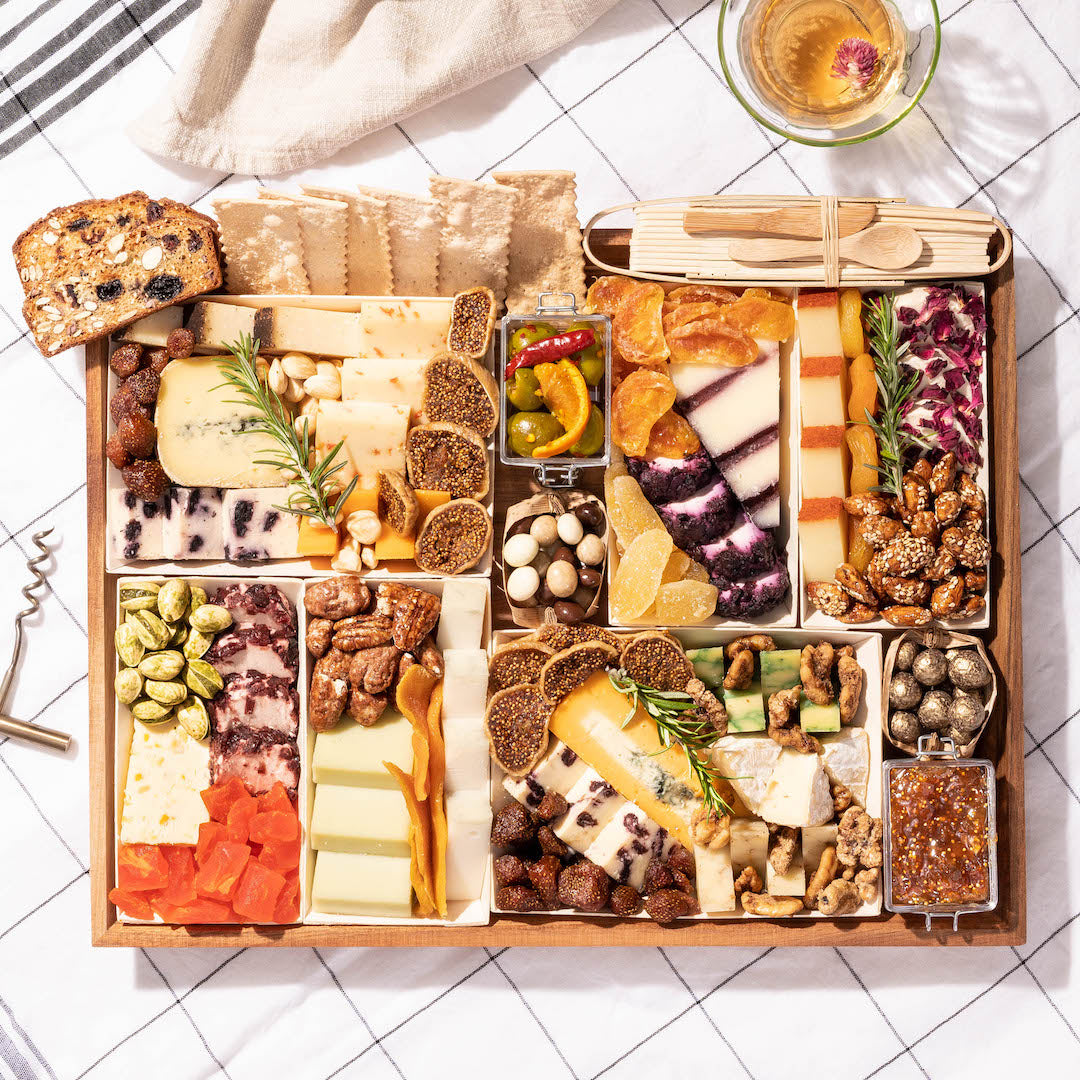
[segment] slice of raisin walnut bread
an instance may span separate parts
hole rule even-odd
[[[26,296],[22,311],[42,353],[50,355],[108,334],[156,310],[218,288],[223,280],[215,221],[172,199],[152,199],[139,190],[111,199],[89,200],[53,210],[21,233],[12,249]]]

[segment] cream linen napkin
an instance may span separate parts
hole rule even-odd
[[[130,137],[144,150],[191,164],[229,172],[271,174],[310,165],[368,134],[567,43],[613,5],[617,0],[203,0],[187,54],[162,99],[129,126]]]

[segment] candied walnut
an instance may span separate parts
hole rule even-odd
[[[873,868],[882,866],[882,822],[874,818],[861,808],[851,807],[842,815],[838,829],[837,858],[846,866],[862,866],[866,868]]]
[[[555,909],[558,905],[558,879],[562,868],[562,864],[559,858],[553,855],[545,855],[528,865],[527,869],[529,881],[539,896],[544,907],[548,909]]]
[[[956,489],[960,495],[964,507],[974,510],[981,516],[985,516],[986,510],[986,498],[982,490],[970,475],[962,472],[957,480]]]
[[[816,909],[819,897],[823,890],[835,879],[840,869],[836,854],[836,847],[828,844],[822,851],[819,863],[809,881],[803,900],[803,904],[806,909],[812,911]]]
[[[671,870],[685,875],[692,880],[696,874],[696,865],[693,854],[682,845],[675,842],[666,858],[666,864]]]
[[[390,619],[380,614],[374,612],[340,619],[334,623],[335,631],[331,640],[335,647],[346,652],[353,652],[363,649],[385,644],[392,639],[392,624]]]
[[[847,624],[858,624],[868,622],[874,620],[878,614],[876,609],[860,603],[856,603],[844,614],[837,616],[838,620]]]
[[[372,695],[386,690],[394,680],[397,674],[401,654],[395,646],[387,644],[359,650],[353,654],[349,669],[348,680],[353,689],[363,689]]]
[[[646,868],[643,884],[643,893],[648,895],[659,890],[672,887],[674,883],[674,875],[670,868],[658,859],[653,859]]]
[[[934,506],[934,512],[935,520],[941,525],[950,525],[959,515],[963,505],[961,496],[958,492],[948,491],[937,497]]]
[[[518,802],[512,802],[507,804],[493,815],[491,831],[491,843],[499,847],[519,848],[531,842],[536,837],[537,827],[535,820],[528,810]]]
[[[602,868],[585,859],[563,869],[558,876],[557,896],[560,903],[564,906],[587,912],[600,912],[607,906],[610,894],[610,880]]]
[[[652,893],[645,898],[644,907],[646,912],[652,920],[660,924],[667,924],[693,913],[697,906],[695,901],[685,892],[671,888],[665,888]]]
[[[324,672],[320,672],[317,665],[313,674],[309,691],[308,707],[309,721],[313,729],[318,732],[329,730],[334,727],[340,718],[347,700],[349,689],[347,681],[342,678],[334,678]]]
[[[346,710],[349,716],[362,726],[369,727],[375,724],[387,707],[388,699],[386,693],[371,693],[365,690],[355,688],[350,690]]]
[[[747,891],[742,893],[741,898],[743,909],[750,914],[762,917],[788,917],[804,911],[802,897],[788,896],[776,896],[766,893],[756,893]]]
[[[379,614],[392,619],[394,644],[400,649],[412,652],[433,629],[438,621],[441,609],[441,600],[433,594],[401,583],[382,583],[377,590],[376,608]]]
[[[768,634],[753,634],[740,637],[728,643],[725,647],[725,655],[728,660],[734,660],[738,653],[748,650],[752,652],[757,653],[776,650],[775,640]]]
[[[554,832],[551,826],[543,823],[537,830],[537,841],[543,855],[553,855],[561,859],[566,859],[570,853],[570,849]]]
[[[802,753],[820,753],[821,747],[817,739],[804,732],[799,724],[798,710],[801,691],[799,686],[776,692],[768,698],[768,735],[781,746],[790,746]]]
[[[864,678],[864,673],[857,660],[852,646],[843,646],[837,653],[837,673],[840,686],[838,701],[840,716],[842,725],[851,725],[854,721],[861,697]]]
[[[929,582],[944,580],[954,572],[956,565],[956,559],[945,547],[939,547],[936,551],[932,560],[923,570],[922,577]]]
[[[965,579],[958,575],[953,575],[946,579],[934,589],[930,598],[930,610],[935,617],[944,618],[953,615],[959,608],[965,594]]]
[[[881,612],[881,616],[892,625],[904,627],[919,627],[928,625],[932,619],[932,614],[928,608],[912,605],[894,605],[884,608]]]
[[[371,597],[370,590],[362,581],[354,576],[340,576],[309,584],[305,592],[304,604],[309,615],[329,619],[334,622],[357,615],[367,610]]]
[[[861,901],[868,904],[874,903],[877,898],[879,889],[880,869],[875,867],[858,871],[855,875],[854,879]]]
[[[834,809],[834,815],[838,817],[853,804],[853,797],[849,788],[840,783],[831,784],[831,791]]]
[[[835,699],[831,679],[831,672],[835,658],[834,647],[828,642],[822,642],[817,645],[806,645],[801,651],[799,673],[803,692],[810,701],[820,706],[831,705]]]
[[[686,682],[685,691],[691,698],[695,704],[694,715],[707,723],[721,737],[726,735],[728,731],[728,715],[725,704],[711,691],[707,689],[701,679],[693,678]]]
[[[621,917],[630,917],[635,916],[643,910],[643,903],[641,895],[629,885],[621,884],[612,889],[609,902],[612,913]]]
[[[693,811],[691,826],[691,833],[694,844],[712,851],[720,850],[730,843],[730,827],[731,819],[729,815],[721,815],[701,804]]]
[[[567,811],[568,805],[566,798],[561,793],[549,790],[545,792],[535,811],[538,818],[543,822],[549,822],[562,815]]]
[[[309,652],[317,658],[323,657],[330,648],[333,634],[333,622],[328,619],[314,617],[308,621],[305,638],[306,646]]]
[[[931,591],[930,582],[913,578],[903,577],[885,576],[883,580],[883,585],[886,596],[897,604],[920,606],[924,605],[929,598]]]
[[[853,881],[855,876],[856,871],[855,867],[849,867],[845,867],[840,876],[844,881]]]
[[[746,690],[750,685],[753,677],[755,661],[753,652],[748,649],[745,649],[736,653],[729,663],[723,679],[723,685],[726,690],[733,691]]]
[[[857,601],[871,606],[876,605],[878,599],[865,577],[851,563],[842,563],[835,572],[835,580],[840,587]]]
[[[857,536],[876,550],[880,550],[895,539],[903,535],[904,531],[902,523],[892,518],[880,514],[861,518],[856,529]]]
[[[503,854],[493,859],[493,870],[497,889],[501,889],[511,885],[527,885],[529,881],[528,869],[522,859],[514,854]]]
[[[852,605],[851,596],[835,582],[813,581],[807,584],[807,594],[809,601],[825,614],[834,617],[839,617],[848,612]]]
[[[980,533],[953,526],[942,532],[941,543],[956,559],[959,564],[970,569],[977,570],[987,565],[990,560],[991,552],[989,541]]]
[[[543,906],[541,899],[534,890],[526,886],[516,884],[497,890],[495,901],[497,909],[511,912],[522,913],[536,912],[542,910]]]
[[[783,875],[789,870],[797,849],[799,841],[799,830],[793,827],[769,825],[770,836],[768,858],[773,870],[779,875]]]
[[[824,916],[841,916],[854,913],[862,905],[858,889],[854,883],[841,878],[830,883],[822,890],[818,898],[818,909]]]
[[[747,865],[736,878],[734,884],[734,891],[737,898],[746,892],[755,893],[762,893],[763,884],[757,870],[751,865]]]

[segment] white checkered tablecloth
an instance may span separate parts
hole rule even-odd
[[[74,732],[78,747],[68,760],[0,738],[0,1077],[309,1078],[505,1078],[517,1070],[552,1077],[674,1075],[692,1066],[729,1077],[1004,1077],[1046,1062],[1057,1076],[1080,1076],[1080,856],[1080,660],[1080,494],[1072,470],[1080,466],[1080,289],[1076,275],[1076,171],[1080,156],[1080,18],[1075,0],[943,0],[944,48],[935,82],[920,107],[893,132],[864,146],[828,151],[784,144],[748,119],[724,85],[716,55],[716,0],[624,0],[574,45],[368,138],[318,168],[272,181],[364,182],[424,191],[430,172],[481,178],[494,166],[575,168],[582,216],[624,200],[703,192],[904,194],[914,202],[990,209],[1015,229],[1021,387],[1021,506],[1023,542],[1028,838],[1028,943],[1021,948],[944,949],[340,950],[94,950],[89,946],[86,638],[98,615],[86,611],[83,354],[76,349],[45,360],[26,338],[18,279],[8,262],[0,270],[0,653],[5,661],[32,532],[51,523],[59,542],[42,613],[30,623],[28,649],[10,708],[15,715]],[[258,179],[205,172],[146,157],[126,140],[122,127],[181,63],[198,0],[0,0],[0,233],[5,249],[22,227],[56,204],[138,188],[206,207],[210,194],[250,193]]]

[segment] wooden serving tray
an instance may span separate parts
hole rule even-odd
[[[111,755],[114,737],[112,629],[115,624],[115,577],[105,572],[106,525],[105,520],[108,344],[95,341],[86,350],[87,423],[88,593],[91,627],[89,650],[89,732],[91,876],[91,934],[94,945],[138,947],[347,946],[625,946],[629,945],[806,946],[1021,945],[1026,939],[1020,516],[1008,510],[1019,504],[1014,278],[1012,255],[985,280],[988,314],[987,361],[993,411],[989,418],[993,507],[1000,508],[990,524],[995,560],[990,628],[982,633],[999,675],[998,705],[977,752],[996,767],[1000,901],[995,911],[961,918],[959,931],[923,929],[923,918],[889,914],[867,919],[799,921],[687,921],[668,927],[645,921],[596,918],[493,915],[489,925],[468,927],[428,926],[421,920],[410,926],[183,927],[121,924],[106,896],[114,884],[113,841],[115,796]],[[497,564],[505,508],[536,490],[523,471],[496,464],[495,559]],[[628,266],[629,230],[595,230],[591,242],[599,260],[614,266]],[[493,630],[514,628],[495,565],[492,577]],[[602,471],[588,470],[579,485],[602,495]],[[606,597],[594,621],[606,622]]]

